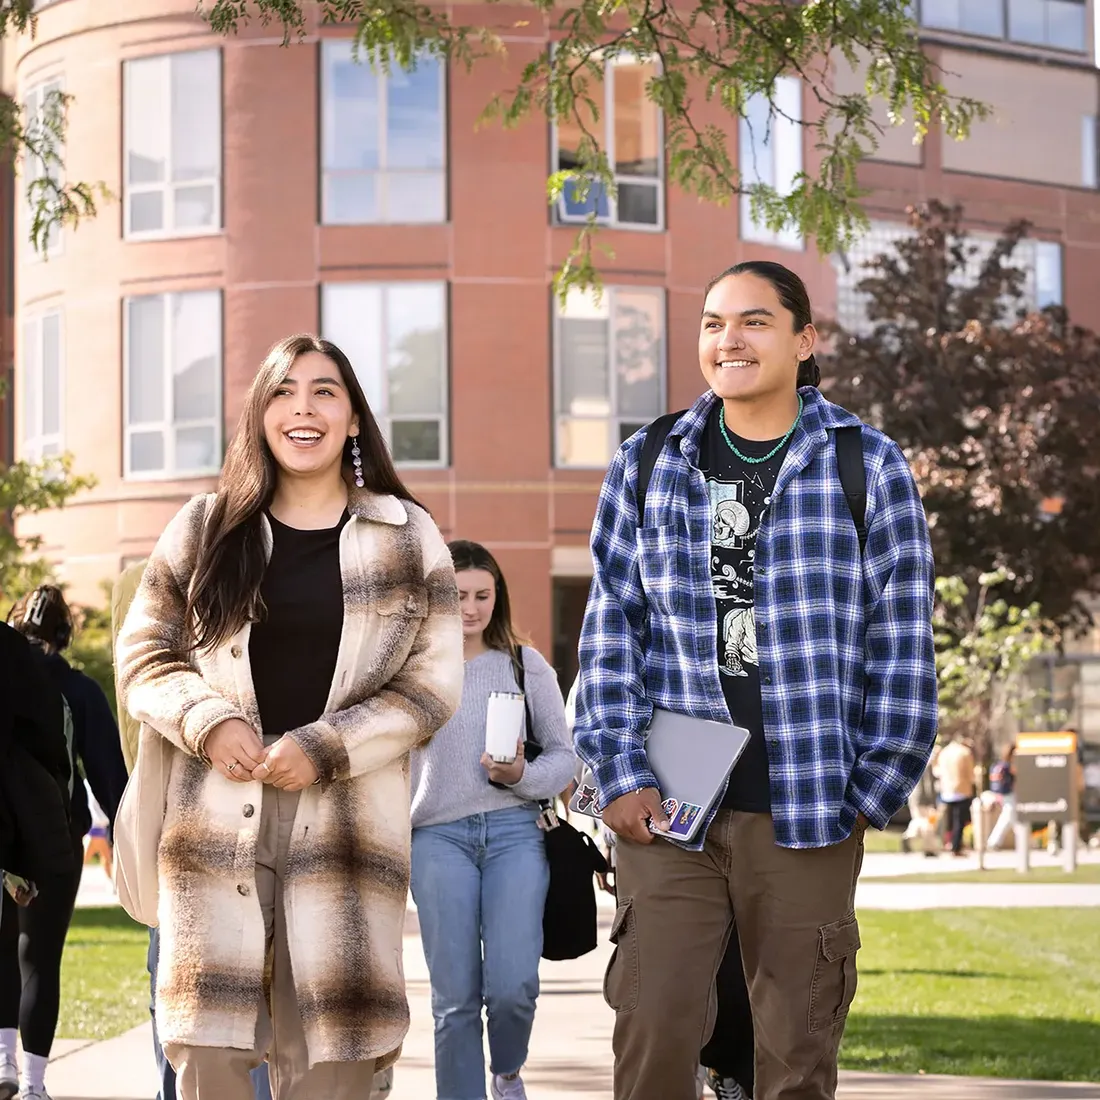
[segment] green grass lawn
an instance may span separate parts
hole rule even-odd
[[[990,869],[985,871],[969,870],[960,872],[916,873],[910,875],[877,877],[870,875],[861,876],[861,881],[912,883],[947,882],[982,883],[1008,883],[1022,885],[1052,883],[1100,884],[1100,864],[1079,865],[1072,874],[1055,867],[1034,867],[1026,874],[1021,874],[1013,869],[1007,868]]]
[[[846,1031],[841,1060],[844,1068],[882,1072],[952,1074],[1051,1080],[1100,1081],[1100,909],[959,909],[912,912],[861,911],[860,987]]]
[[[889,829],[885,831],[881,831],[874,829],[868,829],[864,835],[864,841],[865,851],[869,853],[898,853],[902,851],[901,844],[902,830],[896,829]]]
[[[149,1019],[149,987],[146,966],[149,929],[132,921],[120,907],[77,908],[67,939],[62,969],[61,1013],[57,1035],[66,1038],[104,1039],[121,1033]]]

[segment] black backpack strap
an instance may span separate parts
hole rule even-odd
[[[857,533],[861,557],[865,551],[867,539],[866,516],[866,476],[863,458],[862,426],[839,427],[833,431],[839,477]]]
[[[640,454],[635,494],[637,505],[638,527],[643,525],[645,500],[650,480],[658,457],[674,425],[687,410],[666,414],[658,418],[648,425]]]

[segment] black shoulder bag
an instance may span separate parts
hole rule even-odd
[[[543,958],[558,961],[578,958],[594,950],[598,946],[597,909],[594,874],[607,874],[609,866],[592,837],[558,818],[550,799],[540,800],[539,824],[544,833],[544,842],[549,867],[550,879],[543,920]],[[517,684],[524,697],[526,728],[524,751],[526,761],[536,760],[543,750],[534,736],[534,725],[529,701],[525,689],[525,670],[521,646],[514,663]]]

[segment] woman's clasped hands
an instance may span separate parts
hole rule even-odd
[[[260,781],[288,791],[302,790],[318,780],[318,771],[298,744],[291,737],[285,736],[266,748],[257,733],[245,722],[239,719],[227,719],[214,728],[207,736],[203,744],[203,751],[213,767],[234,782]]]

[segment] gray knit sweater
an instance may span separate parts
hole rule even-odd
[[[521,781],[508,790],[492,787],[480,762],[485,746],[485,732],[489,694],[494,691],[518,691],[514,669],[509,655],[493,649],[467,662],[460,708],[424,748],[411,753],[412,821],[413,828],[456,821],[471,815],[511,808],[544,798],[552,798],[564,790],[572,779],[575,761],[556,675],[544,658],[532,647],[524,647],[525,690],[535,729],[530,736],[544,748],[537,760],[527,763]]]

